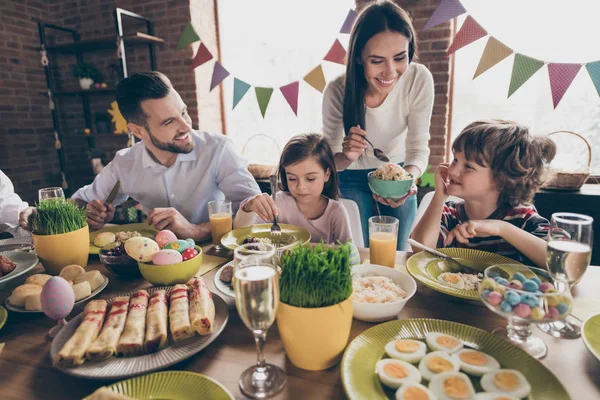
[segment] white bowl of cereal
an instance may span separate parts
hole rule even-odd
[[[417,286],[415,281],[409,274],[387,267],[370,264],[359,264],[352,267],[353,291],[353,315],[355,319],[370,322],[379,322],[394,319],[416,292]]]

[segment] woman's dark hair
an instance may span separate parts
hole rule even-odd
[[[141,108],[141,104],[144,100],[153,99],[160,99],[166,97],[173,88],[169,79],[163,74],[159,72],[153,71],[151,72],[138,73],[120,81],[116,88],[116,100],[120,111],[126,121],[134,123],[141,126],[146,126],[146,116]]]
[[[499,195],[498,205],[514,207],[520,204],[530,204],[533,199],[535,192],[544,182],[544,164],[549,163],[554,157],[556,153],[556,145],[551,139],[545,136],[534,136],[530,135],[528,128],[514,122],[502,120],[483,120],[471,123],[461,132],[452,145],[452,150],[464,153],[466,159],[482,166],[491,168],[493,176]]]
[[[348,49],[345,82],[345,91],[343,105],[343,116],[344,128],[346,135],[352,127],[358,125],[365,130],[365,108],[364,101],[367,84],[363,66],[360,59],[364,48],[369,40],[374,36],[382,32],[396,32],[401,34],[409,40],[408,60],[410,64],[417,53],[416,34],[408,13],[400,7],[390,1],[384,0],[375,2],[369,5],[359,14],[351,32]]]
[[[314,157],[323,169],[325,171],[329,170],[330,175],[329,180],[325,183],[322,194],[327,197],[332,199],[337,200],[339,196],[338,176],[336,170],[332,151],[326,140],[319,134],[314,133],[312,134],[304,134],[295,136],[286,144],[281,155],[279,163],[279,173],[281,189],[285,191],[289,191],[285,169],[286,167],[305,160],[310,157]]]

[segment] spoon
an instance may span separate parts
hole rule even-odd
[[[359,135],[357,135],[362,137],[366,142],[370,144],[373,149],[373,152],[376,158],[383,162],[390,162],[390,160],[388,156],[383,151],[379,149],[374,147],[374,146],[365,136]]]
[[[455,264],[459,267],[462,272],[469,274],[478,274],[479,272],[470,267],[466,266],[455,259],[449,256],[416,241],[410,238],[406,240],[409,244],[419,248],[426,252],[436,256],[443,259],[447,260]]]

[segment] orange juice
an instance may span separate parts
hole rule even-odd
[[[370,235],[370,263],[394,268],[396,257],[397,235],[393,233],[381,232],[377,232]]]
[[[213,244],[220,244],[222,236],[226,234],[232,230],[232,215],[229,213],[216,213],[209,216],[211,229],[212,241]]]

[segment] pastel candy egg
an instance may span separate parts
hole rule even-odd
[[[514,314],[522,318],[528,318],[531,314],[531,307],[525,304],[521,303],[516,306],[513,310]]]
[[[171,231],[166,229],[161,231],[156,234],[155,240],[161,249],[163,248],[169,243],[177,240],[177,238],[175,234]]]
[[[491,305],[495,306],[501,303],[502,301],[502,296],[500,293],[493,291],[495,292],[490,292],[487,298],[487,300]]]
[[[136,260],[144,262],[149,262],[152,260],[152,256],[160,250],[159,246],[154,240],[144,237],[135,237],[128,239],[125,243],[125,250],[129,256]]]
[[[548,306],[550,306],[554,307],[558,305],[559,301],[560,300],[556,297],[558,296],[547,296],[546,298],[546,302]]]
[[[537,307],[539,304],[539,300],[534,294],[530,293],[522,293],[520,297],[520,302],[526,304],[531,307]]]
[[[500,294],[504,295],[505,293],[508,289],[506,286],[498,285],[497,285],[495,289],[495,291],[499,292]]]
[[[513,280],[508,283],[508,287],[513,288],[511,289],[521,290],[522,288],[522,284],[520,281],[516,280]]]
[[[75,299],[74,291],[68,282],[63,278],[55,276],[49,279],[44,285],[41,292],[40,299],[43,313],[52,319],[57,320],[61,320],[67,317],[72,310],[74,305]]]
[[[481,295],[482,297],[487,299],[489,295],[492,291],[492,290],[488,288],[489,289],[485,289],[481,291]]]
[[[504,312],[508,313],[512,311],[512,306],[507,301],[503,301],[500,305],[501,310]]]
[[[526,280],[525,276],[521,273],[520,272],[517,272],[512,276],[512,280],[517,280],[522,283]]]
[[[159,251],[152,256],[152,260],[153,264],[158,265],[163,265],[176,264],[182,262],[182,255],[176,250],[168,249],[164,249]]]
[[[186,261],[191,259],[197,256],[198,254],[198,252],[193,248],[188,248],[182,253],[183,261]]]
[[[549,307],[547,312],[546,316],[551,319],[557,319],[559,316],[559,312],[557,308],[555,307]]]
[[[545,293],[549,290],[552,289],[554,289],[554,286],[549,282],[542,282],[544,283],[539,284],[539,290]]]
[[[536,276],[529,278],[531,280],[537,283],[538,285],[538,286],[542,283],[540,279]]]
[[[559,303],[556,307],[556,308],[561,315],[567,313],[569,309],[568,305],[564,303]]]
[[[195,243],[193,239],[189,239],[185,240],[179,239],[180,240],[173,241],[164,246],[165,249],[171,249],[179,251],[181,253],[183,253],[186,249],[194,247]]]
[[[504,278],[500,277],[493,278],[496,282],[497,283],[501,285],[506,286],[508,285],[508,280]]]
[[[532,280],[525,280],[523,283],[523,289],[529,292],[535,292],[537,291],[539,287],[538,283]]]
[[[545,313],[543,309],[539,307],[535,307],[531,309],[531,318],[536,321],[540,321],[541,320],[545,317]]]
[[[504,295],[504,300],[506,300],[510,305],[514,306],[520,303],[521,299],[520,295],[516,292],[511,290],[508,290]]]
[[[496,283],[493,279],[489,278],[485,278],[481,283],[480,288],[483,289],[492,289],[492,290],[496,287]]]

